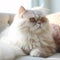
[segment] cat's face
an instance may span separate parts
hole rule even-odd
[[[46,17],[42,17],[44,16],[42,12],[40,11],[28,10],[27,11],[24,7],[20,7],[18,14],[18,17],[20,21],[19,20],[20,24],[20,28],[23,30],[26,30],[27,32],[27,30],[31,32],[38,33],[39,33],[46,30],[48,27],[48,21]]]

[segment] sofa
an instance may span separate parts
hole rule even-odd
[[[6,13],[0,13],[0,33],[5,29],[10,26],[10,25],[13,21],[14,15],[16,14]],[[52,59],[50,60],[60,60],[60,53],[57,53],[55,54],[54,55],[47,58],[38,57],[26,56],[20,56],[15,59],[16,60],[46,60],[44,59],[48,60]],[[46,16],[48,17],[46,18],[50,19],[50,18],[52,19],[49,21],[52,23],[56,23],[54,15],[56,15],[56,14],[51,14]],[[60,14],[59,12],[58,14],[57,12],[57,16],[59,14]],[[60,20],[59,22],[56,24],[59,24]],[[53,20],[55,21],[51,21],[52,20]]]

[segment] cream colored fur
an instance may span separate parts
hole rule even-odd
[[[30,56],[35,56],[39,57],[40,56],[45,57],[50,56],[54,54],[56,50],[54,49],[56,48],[55,43],[53,40],[52,36],[51,32],[52,34],[51,29],[51,28],[48,21],[44,16],[46,15],[42,12],[41,13],[41,9],[40,11],[29,10],[25,10],[25,8],[21,7],[18,12],[18,13],[15,17],[13,22],[9,28],[5,30],[5,36],[4,36],[0,39],[1,43],[8,44],[9,46],[13,46],[19,48],[20,50],[21,48],[23,52],[21,53],[23,53],[22,56],[23,55],[28,54],[32,55]],[[29,18],[33,17],[37,20],[37,18],[39,18],[40,16],[40,18],[44,17],[45,18],[46,22],[42,23],[40,27],[40,24],[36,23],[30,22]],[[21,54],[19,53],[20,56]]]

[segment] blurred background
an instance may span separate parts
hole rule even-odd
[[[1,12],[5,13],[3,12],[8,13],[16,13],[18,9],[21,5],[25,7],[26,9],[30,9],[34,7],[38,7],[42,6],[51,10],[49,12],[51,13],[60,12],[60,0],[0,0],[0,12]]]

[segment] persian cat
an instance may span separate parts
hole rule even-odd
[[[19,47],[17,48],[22,49],[23,53],[27,55],[30,54],[28,55],[39,57],[39,56],[42,57],[47,57],[53,55],[56,51],[56,46],[54,41],[52,35],[51,27],[48,20],[45,16],[44,10],[27,10],[23,7],[21,6],[19,9],[18,13],[15,17],[12,23],[4,37],[1,38],[1,42],[2,42],[9,45],[16,47]]]

